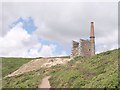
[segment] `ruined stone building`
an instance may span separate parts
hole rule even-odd
[[[81,40],[79,42],[73,41],[72,44],[72,54],[71,52],[72,56],[94,56],[95,54],[95,42],[94,29],[94,24],[95,23],[91,22],[90,33],[90,40],[79,39]]]

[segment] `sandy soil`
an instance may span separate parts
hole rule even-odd
[[[42,83],[37,87],[40,88],[51,88],[49,81],[50,76],[46,76],[48,77],[43,78]]]
[[[66,58],[41,58],[43,59],[39,59],[33,60],[27,63],[22,65],[19,69],[8,75],[5,77],[10,77],[22,74],[28,72],[35,70],[39,70],[41,68],[47,68],[53,66],[62,64],[66,64],[67,62],[71,60],[72,59]]]

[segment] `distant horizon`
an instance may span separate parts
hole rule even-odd
[[[65,56],[54,56],[42,57],[19,57],[17,56],[13,57],[15,56],[10,56],[0,57],[1,58],[36,58],[34,59],[39,58],[62,58],[60,57],[65,58],[70,57],[72,55],[69,55]],[[115,50],[120,48],[116,48],[114,49],[105,51],[98,53],[97,53],[94,55],[100,54],[105,52]]]

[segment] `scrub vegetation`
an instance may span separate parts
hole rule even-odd
[[[120,49],[116,49],[114,50],[113,50],[101,53],[96,55],[92,57],[83,57],[79,56],[74,58],[66,64],[64,65],[58,65],[47,68],[43,68],[22,74],[17,76],[4,78],[7,75],[16,70],[22,65],[25,63],[26,63],[34,59],[18,58],[3,58],[3,63],[2,61],[3,66],[2,70],[3,74],[3,88],[36,88],[41,82],[43,78],[50,75],[51,77],[49,80],[50,84],[52,88],[106,88],[104,89],[110,88],[114,88],[118,89],[120,85],[120,82],[117,81],[120,80],[118,77],[118,57],[120,57]]]
[[[56,66],[56,68],[61,68],[58,70],[54,70],[52,73],[52,77],[50,79],[50,83],[52,87],[59,88],[118,88],[118,54],[120,56],[118,53],[118,49],[110,51],[109,51],[98,54],[93,57],[89,58],[90,57],[76,57],[72,60],[65,66]],[[120,48],[119,51],[120,53]]]

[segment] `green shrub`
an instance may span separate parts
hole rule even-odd
[[[62,66],[60,67],[61,69],[57,71],[58,70],[54,71],[53,72],[52,76],[53,75],[50,79],[50,85],[51,83],[52,87],[59,88],[70,88],[68,87],[75,88],[107,88],[113,88],[118,87],[118,50],[116,49],[117,50],[113,50],[101,53],[89,58],[90,57],[83,57],[79,56],[74,58],[66,65],[62,67]]]

